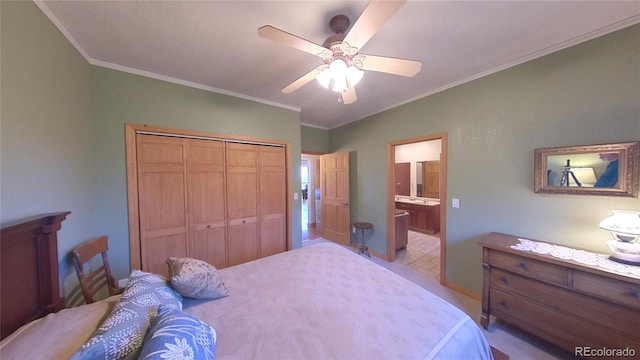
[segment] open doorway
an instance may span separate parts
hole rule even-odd
[[[387,261],[393,261],[397,258],[403,260],[408,257],[419,272],[437,279],[441,284],[445,284],[446,204],[446,162],[447,156],[446,133],[391,142],[388,147],[388,226]]]
[[[319,156],[310,154],[302,154],[301,159],[301,204],[302,208],[301,211],[302,241],[315,239],[320,237],[319,224],[320,189],[319,178]]]

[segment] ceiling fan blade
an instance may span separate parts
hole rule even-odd
[[[361,54],[359,54],[354,60],[358,59],[362,61],[362,69],[399,75],[410,77],[415,76],[421,69],[423,63],[419,61],[403,59]]]
[[[350,104],[354,103],[357,99],[357,97],[355,87],[351,86],[352,87],[348,87],[346,91],[341,93],[341,96],[343,104]]]
[[[319,74],[329,65],[324,64],[312,70],[307,73],[293,82],[282,89],[281,91],[288,94],[293,92],[310,82]]]
[[[361,49],[366,43],[399,8],[403,6],[406,0],[394,1],[382,1],[372,0],[367,6],[363,12],[347,34],[343,42],[348,44],[349,46]]]
[[[259,36],[273,41],[278,42],[314,55],[322,57],[324,56],[320,55],[329,50],[319,45],[279,29],[273,27],[269,25],[266,25],[259,28],[258,31]]]

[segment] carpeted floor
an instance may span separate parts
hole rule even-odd
[[[480,326],[481,305],[479,301],[441,285],[431,270],[436,261],[432,255],[439,252],[439,238],[432,236],[410,232],[409,243],[406,250],[398,251],[395,262],[388,262],[373,256],[370,259],[439,296],[466,312]],[[512,359],[517,360],[554,360],[575,359],[573,355],[544,341],[534,337],[520,330],[505,323],[492,318],[488,329],[481,328],[491,346],[495,349],[494,356],[498,360]],[[320,242],[328,241],[322,238],[302,242],[304,247]],[[438,258],[436,269],[440,267]]]

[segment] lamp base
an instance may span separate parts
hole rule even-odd
[[[626,260],[618,258],[613,255],[608,258],[611,260],[620,263],[628,265],[639,266],[640,266],[640,261],[634,261]]]

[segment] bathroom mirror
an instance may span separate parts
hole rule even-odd
[[[440,161],[418,161],[416,164],[416,186],[417,196],[421,197],[439,199],[439,183]]]
[[[595,195],[636,197],[638,192],[640,151],[639,142],[620,143],[552,148],[535,149],[534,156],[534,192],[539,193],[549,193]]]

